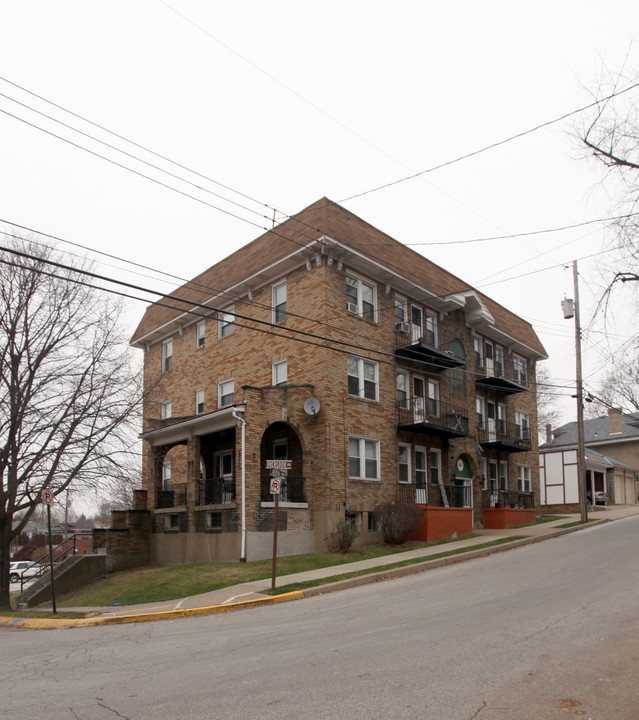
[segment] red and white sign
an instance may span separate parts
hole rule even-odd
[[[269,470],[275,469],[282,470],[288,470],[292,469],[292,460],[278,460],[274,459],[268,460],[267,458],[266,463],[266,469]]]
[[[272,478],[271,481],[270,487],[270,491],[272,495],[278,495],[280,492],[280,480],[277,478]]]
[[[42,500],[45,504],[49,505],[52,504],[54,496],[53,497],[53,492],[50,490],[44,490],[42,494]]]

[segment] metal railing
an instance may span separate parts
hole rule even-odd
[[[220,478],[206,478],[200,484],[199,493],[200,493],[198,505],[221,505],[234,503],[236,499],[236,485],[234,477],[222,477]]]
[[[398,483],[397,490],[397,501],[414,504],[427,504],[439,507],[472,508],[472,487],[468,485],[442,484],[432,483],[427,486],[404,483]]]
[[[48,549],[43,555],[32,561],[38,566],[36,574],[29,573],[27,577],[23,574],[28,571],[20,572],[20,592],[22,593],[24,589],[24,583],[33,580],[38,579],[50,571],[50,562],[51,554],[53,557],[54,567],[69,555],[75,556],[76,552],[76,535],[75,533],[58,544],[52,547],[50,553]]]
[[[478,421],[478,439],[481,444],[501,444],[528,450],[532,448],[532,434],[529,427],[524,426],[498,419],[485,419],[480,424]]]
[[[459,435],[468,435],[468,414],[466,409],[451,404],[437,399],[421,397],[414,397],[398,403],[399,425],[428,425],[445,429]]]
[[[396,347],[399,348],[419,345],[446,354],[457,357],[453,351],[458,346],[461,341],[458,334],[452,332],[442,327],[426,325],[428,327],[420,329],[410,323],[396,323]]]
[[[488,358],[480,356],[476,351],[475,356],[475,368],[478,374],[478,379],[483,378],[501,378],[507,380],[524,387],[529,387],[529,377],[527,365],[523,364],[519,361],[515,361],[511,358],[501,357]]]
[[[280,477],[280,502],[306,503],[306,499],[304,490],[305,478],[292,476]],[[270,502],[274,501],[274,496],[270,493],[271,481],[271,475],[263,475],[261,478],[261,502]]]
[[[185,506],[187,496],[185,487],[178,490],[159,490],[156,494],[156,509],[164,509]]]
[[[482,490],[482,503],[484,508],[501,508],[524,509],[534,509],[535,506],[534,493],[527,491],[496,489]]]

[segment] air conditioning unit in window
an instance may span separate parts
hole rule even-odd
[[[396,331],[408,334],[409,330],[409,324],[405,322],[401,323],[397,323],[396,326]]]
[[[356,304],[352,303],[347,303],[347,310],[351,312],[356,313],[358,312],[358,307]]]

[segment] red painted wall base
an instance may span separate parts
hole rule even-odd
[[[505,529],[517,525],[535,521],[535,509],[492,508],[483,508],[484,529]]]
[[[424,516],[421,528],[410,538],[411,540],[432,541],[446,539],[456,536],[466,535],[472,533],[473,515],[471,508],[456,508],[434,507],[426,505],[418,505],[424,510]]]

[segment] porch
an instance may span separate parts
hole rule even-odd
[[[485,529],[505,529],[517,525],[534,522],[536,515],[534,493],[516,490],[495,490],[483,490],[482,497],[483,525]]]
[[[470,484],[440,484],[421,487],[410,484],[398,484],[398,501],[417,505],[423,509],[423,519],[421,527],[410,539],[430,542],[462,536],[472,533],[473,525],[472,488]]]

